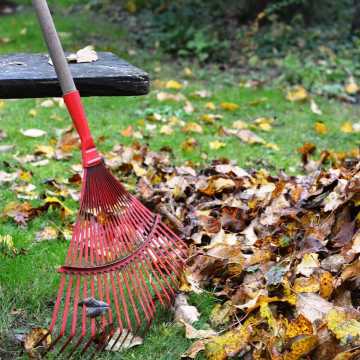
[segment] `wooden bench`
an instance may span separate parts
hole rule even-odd
[[[80,92],[81,96],[124,96],[143,95],[148,93],[149,89],[149,77],[147,73],[119,58],[115,55],[109,52],[98,52],[98,60],[90,63],[78,63],[70,64],[70,68],[72,73],[77,87]],[[54,68],[49,62],[49,57],[45,54],[33,54],[18,54],[4,55],[0,56],[0,98],[5,99],[35,98],[52,97],[61,97],[61,92]]]

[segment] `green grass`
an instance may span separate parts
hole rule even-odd
[[[72,51],[94,42],[99,50],[111,50],[149,71],[153,79],[187,81],[187,86],[181,91],[193,104],[195,112],[189,115],[184,111],[182,102],[160,102],[156,100],[156,90],[144,97],[102,98],[91,98],[84,101],[95,138],[104,137],[98,148],[103,152],[108,152],[115,143],[131,144],[134,139],[121,137],[120,131],[131,125],[137,130],[145,133],[142,119],[152,112],[161,114],[165,118],[176,116],[185,122],[194,121],[202,125],[204,134],[185,134],[177,126],[173,135],[165,136],[158,133],[163,123],[157,124],[157,130],[140,141],[147,144],[155,151],[169,145],[173,150],[175,162],[179,164],[188,161],[200,165],[220,157],[236,160],[242,167],[265,166],[274,171],[285,169],[290,172],[300,172],[298,155],[296,149],[305,142],[314,142],[320,150],[329,149],[339,151],[352,150],[359,142],[356,134],[343,134],[339,129],[344,121],[358,122],[360,110],[356,107],[320,98],[315,98],[323,113],[322,117],[312,113],[308,103],[291,103],[285,100],[285,89],[274,88],[258,89],[249,89],[238,86],[242,79],[232,74],[220,73],[209,68],[202,69],[192,65],[194,78],[186,79],[181,75],[184,65],[159,62],[159,57],[154,59],[138,50],[137,56],[129,56],[126,50],[134,46],[126,41],[126,31],[108,23],[103,19],[94,20],[91,13],[67,13],[58,7],[55,18],[59,31],[69,33],[64,39],[65,49]],[[0,256],[0,348],[14,349],[9,339],[13,331],[35,325],[48,324],[51,314],[49,303],[55,296],[58,282],[55,269],[62,264],[68,243],[64,241],[34,243],[34,234],[46,224],[62,225],[58,211],[52,211],[29,222],[28,228],[21,228],[3,217],[0,221],[0,235],[12,234],[17,249],[25,249],[24,254],[13,257]],[[58,108],[43,108],[39,106],[40,100],[5,101],[5,105],[0,111],[0,129],[6,130],[8,137],[0,144],[16,144],[15,153],[20,156],[33,153],[35,146],[41,144],[51,144],[56,137],[56,130],[69,126],[70,122],[65,110]],[[165,312],[152,329],[143,346],[133,349],[120,356],[124,359],[178,359],[190,344],[184,337],[183,328],[171,322],[171,314]],[[23,12],[7,17],[2,17],[0,23],[0,37],[8,37],[11,42],[0,45],[0,53],[45,51],[35,18],[28,7]],[[241,143],[238,139],[220,136],[221,127],[230,127],[234,120],[241,120],[250,123],[257,117],[276,117],[273,130],[267,133],[256,131],[268,142],[278,144],[280,151],[274,151],[258,145],[254,146]],[[32,183],[36,185],[39,193],[44,191],[43,180],[49,178],[68,178],[71,174],[70,165],[81,161],[78,152],[71,161],[51,161],[48,166],[34,168],[30,165],[23,165],[23,169],[33,172]],[[213,297],[193,295],[191,301],[198,305],[203,315],[200,325],[205,323],[214,304]],[[40,128],[47,131],[47,137],[38,139],[26,138],[19,132],[23,128]],[[6,185],[0,188],[0,211],[8,202],[17,200],[15,194]],[[13,153],[0,154],[0,170],[7,170],[8,165],[19,168],[19,164],[13,159]],[[203,124],[200,119],[201,114],[210,112],[224,116],[214,124]],[[186,152],[180,146],[189,137],[194,137],[200,145],[192,151]],[[313,130],[314,122],[322,120],[330,130],[326,135],[319,135]],[[238,110],[229,112],[219,109],[220,102],[235,102],[240,106]],[[192,98],[192,92],[203,89],[211,90],[212,96],[208,99]],[[217,139],[224,142],[226,146],[219,150],[210,150],[209,142]],[[219,108],[214,111],[207,111],[204,106],[209,100]],[[76,203],[67,199],[66,204],[76,210]],[[37,114],[34,118],[28,114],[31,109],[36,109]],[[119,358],[119,355],[102,355],[101,358]],[[28,30],[25,35],[19,34],[24,27]],[[161,65],[160,74],[153,70]],[[40,204],[40,200],[33,200],[34,205]],[[264,99],[256,106],[252,103]],[[14,315],[14,308],[21,313]],[[56,114],[56,120],[50,118]]]

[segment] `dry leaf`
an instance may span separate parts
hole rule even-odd
[[[185,328],[185,337],[188,339],[206,339],[217,335],[217,333],[212,329],[202,330],[198,330],[189,324],[185,322],[182,322]]]
[[[239,105],[234,103],[228,102],[222,102],[221,104],[220,102],[220,107],[224,110],[230,111],[234,111],[238,109],[239,107]]]
[[[41,137],[47,134],[46,131],[39,129],[27,129],[25,130],[21,129],[20,131],[24,136],[34,138]]]
[[[165,87],[169,89],[173,89],[178,90],[182,89],[183,85],[179,82],[175,80],[169,80],[168,82],[167,80]]]
[[[182,131],[186,133],[203,133],[203,128],[198,123],[194,122],[188,122],[182,129]]]
[[[105,348],[105,351],[120,352],[127,349],[143,344],[143,339],[142,337],[133,335],[130,330],[126,329],[117,329],[109,340]]]
[[[315,100],[311,99],[310,104],[310,108],[313,113],[317,115],[322,115],[322,112],[316,103]]]
[[[345,89],[346,93],[350,95],[354,95],[358,93],[359,91],[359,87],[356,82],[353,76],[350,76],[346,85],[345,84]]]
[[[353,128],[353,124],[349,121],[345,122],[341,125],[341,126],[340,130],[344,133],[351,133],[355,130]]]
[[[52,340],[48,330],[44,328],[34,328],[26,335],[24,343],[24,348],[28,355],[30,359],[37,359],[41,358],[41,352],[48,348],[50,345]],[[42,342],[39,344],[40,340]]]
[[[41,231],[37,232],[35,238],[37,242],[40,242],[46,240],[53,240],[57,238],[59,233],[57,229],[55,227],[49,226],[45,226]]]
[[[309,96],[307,91],[306,90],[303,86],[297,85],[299,86],[295,86],[288,91],[286,95],[286,99],[292,102],[296,102],[303,101],[307,100]]]
[[[217,140],[214,141],[210,142],[209,141],[209,145],[210,149],[215,150],[217,150],[226,146],[226,144]]]
[[[319,264],[318,257],[319,255],[316,253],[308,253],[306,254],[305,254],[300,264],[297,266],[296,271],[297,274],[301,274],[308,277],[318,268],[320,267],[320,262]]]
[[[265,142],[264,140],[253,132],[249,130],[245,129],[241,130],[228,129],[224,128],[224,131],[225,135],[229,135],[227,136],[233,135],[237,137],[242,141],[245,143],[252,144],[264,144]]]
[[[91,46],[87,46],[77,51],[76,56],[76,62],[79,63],[86,63],[93,62],[98,60],[98,56],[93,46],[89,45]]]
[[[158,101],[175,101],[177,102],[185,100],[185,97],[181,94],[175,94],[163,92],[159,92],[156,97]]]
[[[184,322],[189,324],[193,323],[199,319],[200,315],[196,307],[188,304],[186,295],[180,293],[176,296],[174,308],[175,310],[175,321],[180,322]]]
[[[317,133],[322,135],[327,133],[328,131],[328,129],[326,125],[322,122],[316,122],[314,125],[314,129]]]

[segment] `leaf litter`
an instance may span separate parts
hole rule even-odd
[[[175,317],[185,328],[187,335],[195,340],[194,345],[184,354],[193,359],[200,350],[209,359],[225,359],[238,356],[244,356],[263,359],[297,359],[308,356],[318,359],[329,359],[329,348],[334,354],[352,353],[359,344],[359,325],[360,317],[358,296],[360,240],[359,236],[360,172],[359,154],[355,151],[340,155],[329,151],[321,153],[318,159],[314,158],[316,145],[306,144],[299,149],[305,174],[291,177],[283,172],[273,175],[264,170],[245,170],[232,161],[225,159],[213,161],[209,166],[199,169],[188,166],[172,166],[171,151],[152,152],[147,146],[135,142],[132,146],[117,145],[104,156],[112,171],[131,181],[134,190],[146,205],[163,215],[165,221],[191,244],[191,255],[182,274],[180,289],[186,293],[210,292],[219,301],[211,310],[208,327],[199,330],[196,325],[201,315],[193,305],[189,304],[184,294],[180,294],[175,305]],[[63,219],[71,219],[72,212],[63,201],[72,197],[70,189],[78,190],[81,178],[80,166],[72,166],[75,173],[69,180],[47,179],[40,205],[34,206],[26,199],[5,204],[1,215],[22,226],[52,208],[56,208]],[[47,147],[36,148],[37,157],[49,159],[69,158],[73,149],[80,144],[72,129],[61,132],[55,151]],[[30,184],[31,178],[25,171],[2,173],[3,183],[9,182],[24,186]],[[37,241],[50,240],[65,234],[63,230],[47,225],[37,233]],[[13,244],[7,237],[2,246],[9,255],[16,255]],[[265,124],[265,129],[272,125],[272,119],[258,118],[254,125]],[[183,148],[196,146],[196,140],[189,138]],[[190,122],[189,131],[201,129],[200,124]],[[251,131],[247,136],[247,141],[252,141]],[[330,162],[332,167],[323,167]],[[232,129],[238,131],[249,129]]]

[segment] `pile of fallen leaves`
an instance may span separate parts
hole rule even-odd
[[[198,316],[180,316],[188,338],[197,339],[184,356],[194,359],[198,352],[204,350],[207,358],[217,360],[237,356],[246,359],[300,359],[309,355],[313,359],[354,359],[360,356],[360,291],[360,229],[360,164],[359,159],[344,159],[326,171],[320,167],[331,154],[322,154],[319,161],[309,159],[315,145],[306,144],[300,149],[307,175],[288,176],[284,172],[274,177],[264,170],[249,172],[226,160],[216,162],[199,172],[190,167],[170,167],[167,155],[156,155],[139,147],[131,156],[128,149],[118,147],[123,159],[126,152],[129,159],[128,166],[137,173],[143,169],[136,191],[145,203],[163,214],[170,224],[181,232],[191,245],[191,253],[181,283],[182,292],[212,292],[219,301],[210,314],[210,329],[197,329],[191,325]],[[139,161],[135,167],[133,158]]]
[[[171,151],[152,152],[144,145],[134,144],[130,147],[118,145],[105,155],[107,165],[147,206],[163,215],[165,221],[189,242],[191,253],[181,280],[181,292],[209,292],[219,300],[211,312],[207,328],[196,329],[199,314],[195,308],[187,303],[186,294],[181,294],[176,303],[177,320],[184,324],[186,337],[196,340],[184,355],[194,359],[200,351],[204,351],[207,358],[217,360],[237,356],[246,359],[300,359],[309,355],[312,359],[356,359],[360,354],[360,293],[358,286],[360,279],[360,214],[360,159],[358,150],[346,154],[323,151],[318,160],[314,160],[315,144],[306,144],[300,149],[305,175],[289,176],[281,172],[275,176],[264,170],[246,170],[225,159],[215,161],[206,168],[196,169],[188,165],[176,167],[172,165]],[[1,214],[21,226],[52,208],[60,209],[61,218],[66,218],[70,211],[61,201],[70,198],[77,200],[81,175],[78,165],[72,165],[74,176],[61,183],[53,179],[48,179],[41,206],[34,207],[27,201],[32,199],[28,192],[17,189],[19,185],[27,186],[32,176],[22,171],[1,174],[2,182],[13,184],[20,202],[5,204]],[[67,158],[67,149],[78,146],[78,139],[73,137],[73,131],[69,129],[62,134],[55,152],[39,151],[26,163],[43,161],[50,157],[55,160]],[[15,255],[20,251],[14,248],[11,237],[1,237],[0,245],[8,255]],[[36,235],[39,240],[59,237],[58,230],[46,226]],[[23,159],[16,159],[21,165]]]

